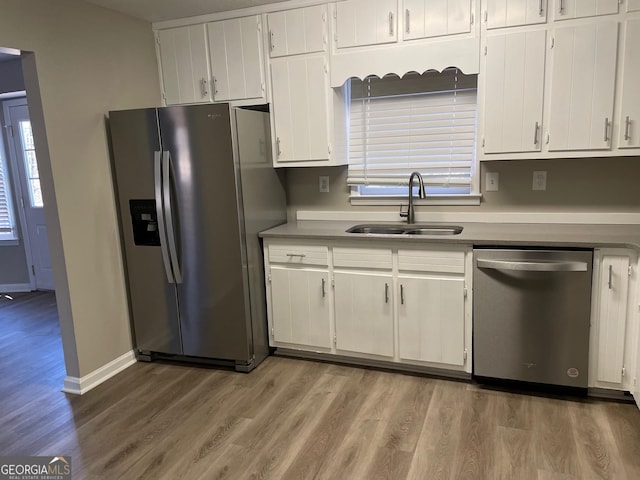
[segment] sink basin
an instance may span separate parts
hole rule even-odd
[[[346,230],[347,233],[374,234],[398,234],[400,235],[406,233],[406,228],[402,227],[395,226],[381,225],[356,225]]]
[[[366,224],[352,226],[345,232],[350,233],[376,235],[455,235],[459,234],[463,231],[463,227],[452,225],[424,224],[402,225]]]

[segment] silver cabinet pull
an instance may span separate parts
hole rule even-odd
[[[631,123],[630,116],[626,116],[625,121],[625,127],[624,140],[628,141],[629,139],[630,141],[630,127]]]
[[[537,145],[539,140],[539,131],[540,127],[539,122],[536,121],[535,123],[534,134],[534,145]]]
[[[276,153],[278,157],[281,155],[280,139],[278,136],[276,139]]]
[[[388,303],[389,301],[389,287],[388,283],[385,283],[385,303]]]
[[[562,14],[564,13],[564,0],[560,0],[559,5],[559,13]]]
[[[408,35],[410,32],[410,11],[411,10],[407,9],[405,11],[405,31]]]
[[[609,141],[609,128],[610,122],[608,118],[605,118],[604,125],[604,141],[607,142]]]
[[[217,86],[217,79],[214,75],[212,78],[213,84],[213,90],[214,98],[219,92]]]
[[[540,0],[539,5],[539,16],[543,16],[544,14],[544,10],[543,1],[545,0]]]
[[[326,294],[325,286],[325,282],[326,283],[324,278],[322,278],[322,297],[324,298]]]
[[[202,78],[201,81],[201,89],[202,97],[206,97],[208,94],[208,82],[206,78]]]
[[[401,304],[404,305],[404,289],[402,283],[400,286],[400,290]]]
[[[291,258],[294,257],[305,258],[306,256],[306,254],[294,253],[287,253],[286,255]]]
[[[609,265],[608,268],[608,288],[611,289],[612,289],[612,265]]]
[[[394,16],[393,12],[389,12],[389,35],[392,36],[394,35]]]
[[[273,51],[275,47],[274,36],[274,35],[273,31],[270,31],[270,50]]]

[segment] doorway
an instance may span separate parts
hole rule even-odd
[[[5,125],[7,129],[8,147],[12,170],[13,185],[19,205],[18,210],[22,228],[30,280],[32,290],[54,290],[54,283],[47,237],[47,229],[44,216],[44,205],[36,153],[26,97],[3,101],[3,108]]]

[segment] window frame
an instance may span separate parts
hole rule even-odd
[[[14,203],[14,187],[12,179],[12,173],[9,168],[8,153],[5,142],[4,134],[0,134],[0,169],[2,173],[1,181],[4,183],[4,189],[6,197],[6,201],[9,220],[12,230],[8,232],[0,232],[0,246],[11,246],[19,244],[18,225],[18,218]]]

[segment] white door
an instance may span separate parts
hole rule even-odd
[[[542,23],[546,22],[547,0],[487,0],[486,21],[487,25],[487,29]]]
[[[331,348],[329,293],[329,284],[328,271],[312,269],[297,269],[273,266],[270,270],[273,340],[277,343],[286,343],[316,347]]]
[[[471,0],[404,0],[404,31],[403,36],[405,40],[465,33],[471,32]]]
[[[272,58],[277,57],[325,51],[326,44],[325,30],[326,22],[326,6],[322,5],[288,10],[268,14],[269,38],[269,53]]]
[[[640,83],[640,55],[638,55],[637,49],[640,44],[640,18],[627,20],[624,39],[624,45],[622,83],[622,95],[620,121],[620,127],[619,148],[635,148],[640,147],[640,90],[637,85]]]
[[[541,140],[546,30],[510,33],[492,36],[487,39],[485,70],[484,129],[484,153],[502,153],[540,151],[542,142]]]
[[[589,17],[613,14],[618,13],[619,0],[592,0],[588,1],[580,0],[556,0],[556,20],[560,20],[585,17]]]
[[[336,348],[340,350],[393,357],[394,352],[392,278],[391,274],[351,272],[336,272],[334,276],[335,280],[335,304]]]
[[[11,139],[10,151],[14,167],[19,179],[19,184],[16,189],[24,208],[24,218],[27,224],[22,226],[25,248],[31,267],[30,277],[34,288],[42,290],[54,290],[54,284],[50,256],[48,247],[47,230],[44,217],[44,208],[35,149],[26,98],[4,102],[5,121],[10,127],[9,132]]]
[[[397,0],[347,0],[342,2],[338,2],[336,6],[337,10],[337,48],[341,48],[397,42]]]

